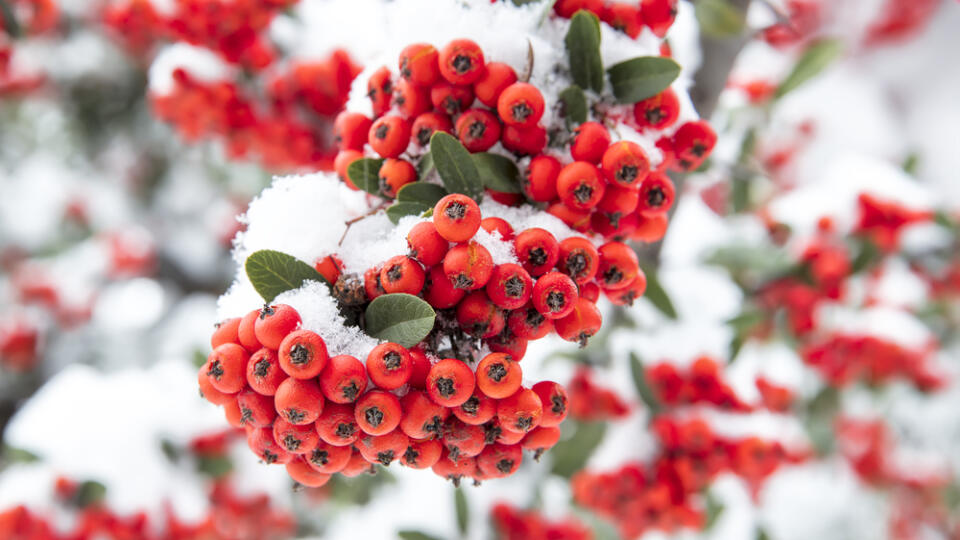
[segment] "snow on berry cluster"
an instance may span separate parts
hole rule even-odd
[[[385,67],[365,71],[355,80],[350,102],[334,123],[337,174],[279,178],[251,204],[235,244],[238,278],[219,303],[219,325],[212,339],[213,351],[198,375],[203,395],[224,408],[229,422],[246,429],[250,448],[266,462],[285,464],[290,475],[305,486],[322,486],[334,473],[353,476],[396,461],[452,479],[486,480],[514,474],[528,449],[538,456],[556,443],[569,405],[565,389],[556,383],[525,378],[521,364],[529,341],[553,334],[582,345],[601,328],[602,318],[596,304],[602,295],[617,304],[628,304],[645,292],[646,280],[628,239],[655,241],[663,235],[675,190],[665,171],[697,168],[713,148],[715,137],[707,124],[696,120],[682,92],[669,86],[680,72],[674,61],[656,55],[629,59],[603,72],[598,19],[585,11],[570,19],[549,18],[543,35],[566,45],[569,59],[550,52],[538,58],[532,42],[522,45],[524,67],[487,59],[478,42],[459,37],[439,49],[425,42],[402,46],[396,75]],[[542,16],[532,9],[479,6],[443,8],[505,10],[528,23]],[[660,50],[639,40],[631,47],[639,53]],[[535,40],[538,25],[526,24]]]

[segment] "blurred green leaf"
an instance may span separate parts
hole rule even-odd
[[[812,443],[819,455],[827,455],[832,451],[834,444],[833,424],[840,405],[840,395],[838,390],[831,386],[824,386],[807,405],[806,414],[804,421],[805,428]]]
[[[646,375],[645,370],[639,357],[636,353],[631,352],[629,356],[630,360],[630,370],[633,383],[639,395],[651,413],[651,417],[659,414],[662,409],[661,404],[646,379]]]
[[[711,530],[726,507],[719,501],[708,491],[705,493],[705,509],[706,513],[705,530]]]
[[[400,530],[397,534],[400,539],[405,540],[443,540],[438,537],[427,534],[419,531],[409,530]]]
[[[858,252],[851,265],[851,273],[855,274],[863,272],[871,267],[882,259],[882,254],[878,247],[870,240],[864,238],[858,240]]]
[[[800,86],[820,73],[842,53],[842,42],[838,39],[823,39],[809,45],[790,73],[779,86],[774,95],[774,99],[778,99]]]
[[[695,15],[701,31],[708,36],[719,38],[732,37],[740,34],[744,31],[746,23],[746,17],[745,13],[732,5],[726,0],[695,0]]]
[[[106,496],[107,489],[105,485],[96,481],[86,481],[81,483],[78,487],[75,495],[73,501],[76,506],[80,508],[85,508],[93,504],[102,502]]]
[[[40,457],[34,453],[24,449],[11,446],[4,443],[0,448],[0,464],[25,463],[31,463],[39,461]]]
[[[642,265],[642,269],[646,277],[647,283],[646,290],[643,297],[650,301],[658,310],[670,319],[677,319],[677,313],[674,306],[667,293],[660,283],[657,273],[651,265]]]
[[[466,496],[462,487],[458,486],[454,488],[456,517],[459,532],[462,536],[466,536],[469,526],[469,519],[470,519],[468,502]]]
[[[8,35],[14,38],[19,38],[21,35],[21,28],[8,0],[0,0],[0,16],[2,16],[4,27]]]
[[[919,164],[919,156],[916,152],[912,152],[905,158],[901,166],[902,170],[909,175],[915,175]]]
[[[213,478],[220,478],[230,473],[233,469],[233,462],[226,456],[200,456],[197,461],[197,471]]]
[[[553,460],[552,473],[564,477],[568,478],[581,469],[585,465],[589,458],[602,441],[607,428],[606,422],[576,422],[566,421],[575,431],[569,439],[562,440],[549,452]]]

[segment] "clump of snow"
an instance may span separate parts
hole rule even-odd
[[[358,274],[361,278],[366,270],[377,267],[393,256],[408,254],[409,248],[406,238],[410,230],[417,224],[427,219],[416,216],[404,216],[395,226],[382,211],[351,225],[344,239],[343,248],[337,253],[343,263],[345,272]]]
[[[322,335],[330,355],[348,354],[361,359],[365,358],[371,349],[381,342],[365,334],[357,327],[344,325],[344,319],[338,311],[337,304],[326,285],[315,281],[306,281],[301,288],[285,292],[276,298],[275,303],[291,305],[299,313],[302,320],[302,327]]]

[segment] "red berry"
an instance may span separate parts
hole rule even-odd
[[[599,254],[597,248],[586,238],[573,236],[563,240],[559,245],[559,252],[557,267],[561,272],[569,276],[579,285],[589,282],[594,278],[599,264]]]
[[[586,346],[588,339],[598,332],[602,323],[602,317],[594,303],[582,298],[578,298],[573,310],[567,315],[554,321],[555,328],[558,335],[565,340],[579,343],[581,347]]]
[[[401,405],[404,412],[404,416],[400,423],[400,429],[412,439],[424,439],[441,437],[444,422],[450,414],[450,410],[433,402],[426,393],[418,391],[410,391],[401,400]]]
[[[426,279],[423,294],[424,299],[433,307],[437,309],[447,309],[456,305],[466,294],[465,290],[454,287],[453,281],[445,274],[442,265],[438,265],[431,268]]]
[[[328,444],[336,446],[349,446],[358,438],[360,430],[355,418],[354,407],[350,405],[331,403],[325,406],[320,416],[315,423],[315,428],[321,440]]]
[[[324,340],[317,334],[309,330],[301,329],[290,333],[282,341],[279,348],[279,363],[284,372],[293,377],[300,379],[309,379],[318,376],[328,361],[329,357]]]
[[[420,441],[410,440],[407,448],[401,458],[401,463],[405,466],[415,469],[424,469],[432,467],[440,459],[443,449],[442,444],[437,440],[430,440]]]
[[[329,255],[318,260],[315,264],[315,268],[324,278],[330,285],[335,284],[341,274],[342,262],[336,255]]]
[[[481,212],[476,202],[468,196],[461,194],[451,194],[445,196],[438,201],[434,208],[433,221],[437,231],[443,238],[451,242],[465,242],[473,237],[479,228],[481,220]]]
[[[303,425],[314,422],[320,415],[324,407],[324,397],[317,383],[313,380],[301,380],[290,377],[281,383],[276,392],[274,402],[276,410],[280,416],[292,424]]]
[[[627,287],[614,290],[608,290],[604,291],[608,299],[615,305],[632,305],[635,300],[643,295],[646,289],[647,282],[644,273],[639,270],[636,276]]]
[[[500,137],[501,142],[505,148],[518,155],[533,155],[541,153],[546,146],[547,142],[547,134],[546,129],[539,125],[528,127],[523,127],[512,125],[508,125],[504,127]]]
[[[312,451],[320,441],[317,433],[313,425],[294,425],[281,418],[275,421],[272,428],[275,442],[283,449],[292,454],[306,454]]]
[[[534,157],[528,166],[523,181],[524,192],[529,199],[538,202],[548,202],[557,198],[557,178],[562,167],[559,161],[555,157],[543,154]]]
[[[550,205],[546,212],[561,220],[569,227],[579,232],[586,232],[590,229],[592,212],[589,210],[579,210],[571,208],[560,202]]]
[[[418,346],[409,350],[412,369],[408,384],[413,388],[422,390],[425,389],[426,378],[432,363]]]
[[[478,388],[486,395],[495,399],[500,399],[510,396],[519,389],[522,381],[522,370],[520,366],[510,355],[502,353],[491,353],[483,358],[477,366],[476,376]]]
[[[573,138],[570,148],[571,155],[575,161],[583,161],[595,164],[599,164],[611,141],[610,134],[606,127],[599,123],[595,122],[584,122],[577,127],[574,131]]]
[[[534,385],[531,389],[540,399],[543,406],[543,413],[540,423],[540,427],[554,427],[563,422],[567,415],[567,409],[568,397],[566,391],[560,384],[549,381],[540,381]]]
[[[471,152],[483,152],[488,150],[500,139],[502,134],[500,121],[489,111],[482,109],[472,108],[460,115],[455,124],[455,133],[457,137],[467,150]]]
[[[429,146],[430,140],[433,134],[437,132],[453,133],[453,126],[450,120],[445,114],[438,112],[425,112],[416,117],[411,128],[411,137],[418,146],[425,148]]]
[[[497,416],[500,422],[500,426],[505,430],[520,433],[526,433],[539,425],[543,414],[543,408],[539,397],[530,389],[522,388],[515,393],[499,402]]]
[[[467,244],[460,244],[450,249],[444,259],[443,266],[444,273],[454,286],[459,289],[474,290],[483,288],[489,280],[493,270],[493,260],[487,249],[475,242],[471,242]]]
[[[602,171],[609,182],[625,187],[637,188],[646,177],[650,170],[650,163],[646,154],[640,146],[630,141],[621,141],[611,145],[604,154],[602,160]]]
[[[675,196],[675,191],[674,184],[667,175],[659,172],[652,172],[644,181],[641,185],[639,195],[639,203],[637,208],[637,212],[643,215],[653,214],[666,212],[672,206]]]
[[[425,272],[419,263],[412,259],[403,255],[399,255],[387,260],[380,272],[380,283],[386,293],[404,293],[414,295],[419,294],[423,287],[425,280]]]
[[[433,45],[422,43],[415,43],[404,48],[399,57],[399,70],[402,78],[418,86],[430,86],[437,82],[440,77],[438,61],[439,53]]]
[[[599,248],[600,259],[598,269],[598,280],[602,288],[606,290],[615,290],[627,287],[637,275],[639,271],[639,263],[635,252],[628,246],[620,242],[608,242]]]
[[[238,393],[236,399],[241,415],[240,422],[244,427],[249,426],[257,428],[269,427],[274,421],[277,415],[274,409],[273,401],[270,396],[264,396],[248,388]]]
[[[254,329],[257,320],[260,314],[260,310],[253,310],[243,317],[238,327],[238,338],[241,345],[249,352],[254,352],[263,347],[256,337]]]
[[[412,84],[405,80],[400,80],[396,85],[393,99],[393,103],[404,118],[414,118],[431,110],[431,106],[430,93],[428,88],[417,86]]]
[[[507,327],[498,335],[488,339],[486,343],[492,352],[496,352],[509,354],[518,362],[524,358],[527,348],[528,340],[517,336]]]
[[[412,371],[412,365],[408,351],[399,344],[389,342],[378,345],[371,350],[366,359],[366,365],[369,377],[377,387],[387,390],[397,389],[407,383]]]
[[[636,39],[642,31],[642,17],[640,9],[638,5],[622,3],[617,2],[608,5],[603,14],[603,20],[613,28],[626,34],[632,38]]]
[[[239,326],[242,318],[232,318],[217,324],[214,332],[211,337],[211,348],[215,349],[220,345],[228,343],[240,344],[238,333]]]
[[[458,324],[463,331],[471,335],[482,338],[489,338],[499,333],[505,326],[504,315],[481,289],[468,294],[458,305],[456,314]]]
[[[597,205],[596,210],[605,214],[615,224],[621,218],[630,214],[636,210],[641,196],[639,191],[633,187],[625,187],[614,183],[606,185],[604,196]]]
[[[441,360],[432,366],[427,377],[427,392],[431,399],[436,403],[446,407],[456,407],[467,401],[473,392],[476,384],[474,374],[468,366],[460,360],[447,358]]]
[[[484,55],[480,47],[473,41],[466,39],[456,39],[447,44],[439,53],[439,66],[440,72],[444,79],[453,84],[464,85],[469,85],[479,80],[485,69]]]
[[[435,224],[431,221],[427,221],[416,224],[410,231],[407,236],[407,240],[410,251],[410,256],[418,260],[425,266],[429,268],[442,262],[444,256],[447,252],[449,247],[448,241],[441,236],[437,231]]]
[[[214,388],[211,382],[211,378],[206,374],[209,368],[209,364],[204,364],[198,372],[198,384],[201,396],[208,401],[216,405],[224,405],[231,402],[235,402],[236,393],[224,393]]]
[[[447,422],[444,427],[443,436],[443,443],[451,460],[456,461],[463,458],[473,457],[479,454],[483,450],[485,437],[485,433],[482,427],[464,423],[455,418]]]
[[[543,97],[539,90],[531,84],[522,82],[516,82],[503,90],[497,101],[497,111],[502,121],[508,125],[527,128],[535,126],[543,115],[545,105]]]
[[[524,268],[532,277],[540,276],[552,269],[557,261],[559,253],[559,245],[556,239],[550,232],[540,228],[531,228],[519,233],[514,240],[514,246],[517,256]]]
[[[350,478],[356,477],[366,473],[370,474],[374,474],[376,471],[375,467],[367,461],[363,455],[354,447],[347,465],[340,471],[340,474],[345,477]]]
[[[381,284],[381,267],[375,267],[365,271],[364,276],[364,287],[368,300],[372,300],[386,293]]]
[[[385,158],[397,158],[406,150],[410,139],[410,122],[398,116],[382,116],[373,123],[368,134],[368,142],[376,153]]]
[[[398,398],[391,393],[379,390],[374,390],[365,394],[357,401],[355,409],[355,419],[357,424],[363,432],[372,435],[383,435],[395,429],[399,424],[402,417],[402,410]]]
[[[509,476],[516,472],[522,461],[522,451],[520,447],[515,445],[492,444],[483,449],[482,453],[476,459],[477,467],[482,474],[489,478],[501,478]]]
[[[301,457],[293,460],[286,464],[286,471],[291,478],[298,483],[304,486],[312,488],[318,488],[323,486],[330,480],[330,475],[317,471],[313,468]]]
[[[372,120],[365,115],[359,113],[343,111],[336,118],[334,122],[334,139],[339,150],[349,150],[362,151],[364,146],[367,142],[369,130],[372,124]]]
[[[578,296],[576,285],[572,279],[566,275],[559,272],[551,272],[538,279],[534,286],[532,303],[543,316],[550,319],[558,319],[566,316],[574,309]]]
[[[417,171],[411,163],[403,159],[397,158],[388,158],[382,163],[378,172],[379,186],[381,193],[387,197],[392,198],[396,198],[398,191],[405,185],[417,181]]]
[[[672,139],[677,168],[682,171],[689,171],[698,168],[710,153],[717,142],[717,137],[711,126],[706,121],[698,121],[685,123],[677,130]]]
[[[213,387],[220,392],[227,394],[234,394],[243,389],[246,383],[245,373],[249,357],[243,347],[230,343],[218,346],[208,357],[207,363],[202,369]]]
[[[357,186],[350,179],[348,173],[349,165],[355,161],[364,158],[362,151],[352,150],[341,150],[337,155],[334,161],[334,169],[339,179],[345,183],[350,188],[354,190],[358,190]]]
[[[276,463],[285,464],[294,459],[294,455],[286,451],[275,442],[271,428],[253,428],[247,431],[247,437],[248,445],[253,452],[264,462],[268,464],[272,464]]]
[[[639,101],[634,106],[634,119],[640,127],[660,130],[669,127],[678,120],[680,109],[680,104],[676,94],[670,87],[655,96]]]
[[[347,355],[339,355],[330,358],[326,366],[319,376],[319,384],[322,392],[330,402],[343,404],[355,402],[367,387],[367,376],[365,367],[357,358]]]
[[[435,474],[445,479],[451,480],[456,487],[463,478],[474,476],[476,469],[476,465],[475,458],[469,457],[462,457],[455,461],[450,458],[448,450],[444,449],[442,456],[432,468]]]
[[[594,281],[592,281],[587,283],[580,285],[580,297],[588,300],[595,303],[598,300],[600,292],[600,286]]]
[[[644,24],[650,28],[656,36],[662,38],[673,23],[678,11],[677,6],[678,0],[642,0],[640,9],[642,14]]]
[[[558,196],[565,205],[576,210],[589,210],[595,207],[603,197],[605,188],[605,183],[601,177],[599,170],[592,164],[581,161],[577,161],[563,167],[558,176],[557,183]]]
[[[374,117],[378,117],[389,111],[394,87],[390,70],[385,65],[373,73],[368,81],[367,94],[371,100],[373,107]]]
[[[496,415],[496,400],[487,396],[477,388],[472,395],[463,403],[459,406],[452,409],[453,414],[464,423],[474,425],[481,425],[487,422]]]
[[[486,65],[486,71],[474,85],[474,91],[477,99],[490,108],[496,107],[500,94],[508,87],[517,81],[517,77],[516,73],[512,67],[504,63],[496,62],[491,62]]]
[[[647,215],[639,216],[638,225],[630,237],[633,240],[645,242],[655,242],[661,240],[665,234],[668,223],[668,217],[666,213],[658,213],[654,215]]]
[[[553,329],[553,323],[551,319],[547,318],[531,303],[520,309],[512,311],[508,318],[508,328],[515,336],[529,340],[535,340],[543,337],[550,333]]]
[[[362,436],[359,440],[356,446],[367,461],[371,463],[378,463],[382,465],[387,466],[395,460],[400,458],[408,448],[410,440],[402,431],[397,429],[387,433],[376,436],[370,435]]]
[[[276,352],[266,348],[262,348],[251,356],[247,364],[246,373],[247,384],[255,391],[266,396],[273,396],[281,382],[287,378],[287,374],[281,369]]]
[[[303,457],[310,467],[319,472],[327,474],[332,474],[340,472],[346,467],[350,460],[353,451],[350,446],[335,446],[319,440],[317,445],[308,453]]]
[[[297,329],[301,323],[300,315],[294,308],[285,304],[277,304],[279,305],[263,307],[254,325],[254,330],[257,340],[265,347],[276,350],[287,335]]]
[[[487,232],[492,234],[495,232],[499,234],[500,238],[505,241],[511,241],[514,236],[514,231],[511,225],[504,219],[497,217],[488,217],[481,220],[480,226]]]
[[[432,104],[435,109],[453,117],[468,109],[474,100],[474,93],[470,86],[459,86],[446,83],[441,83],[432,87],[430,93],[430,99]]]
[[[486,285],[486,292],[488,297],[497,307],[507,310],[516,309],[525,305],[532,295],[533,281],[528,272],[522,267],[516,264],[508,263],[495,266],[489,280]]]
[[[557,427],[548,427],[541,425],[528,433],[521,442],[522,449],[534,451],[534,459],[538,461],[542,454],[554,446],[558,442],[561,435],[561,430]]]

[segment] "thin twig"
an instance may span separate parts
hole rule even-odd
[[[356,223],[366,218],[376,214],[387,206],[387,202],[383,202],[375,208],[365,214],[351,219],[345,222],[346,227],[338,243],[338,246],[341,246],[351,226]]]

